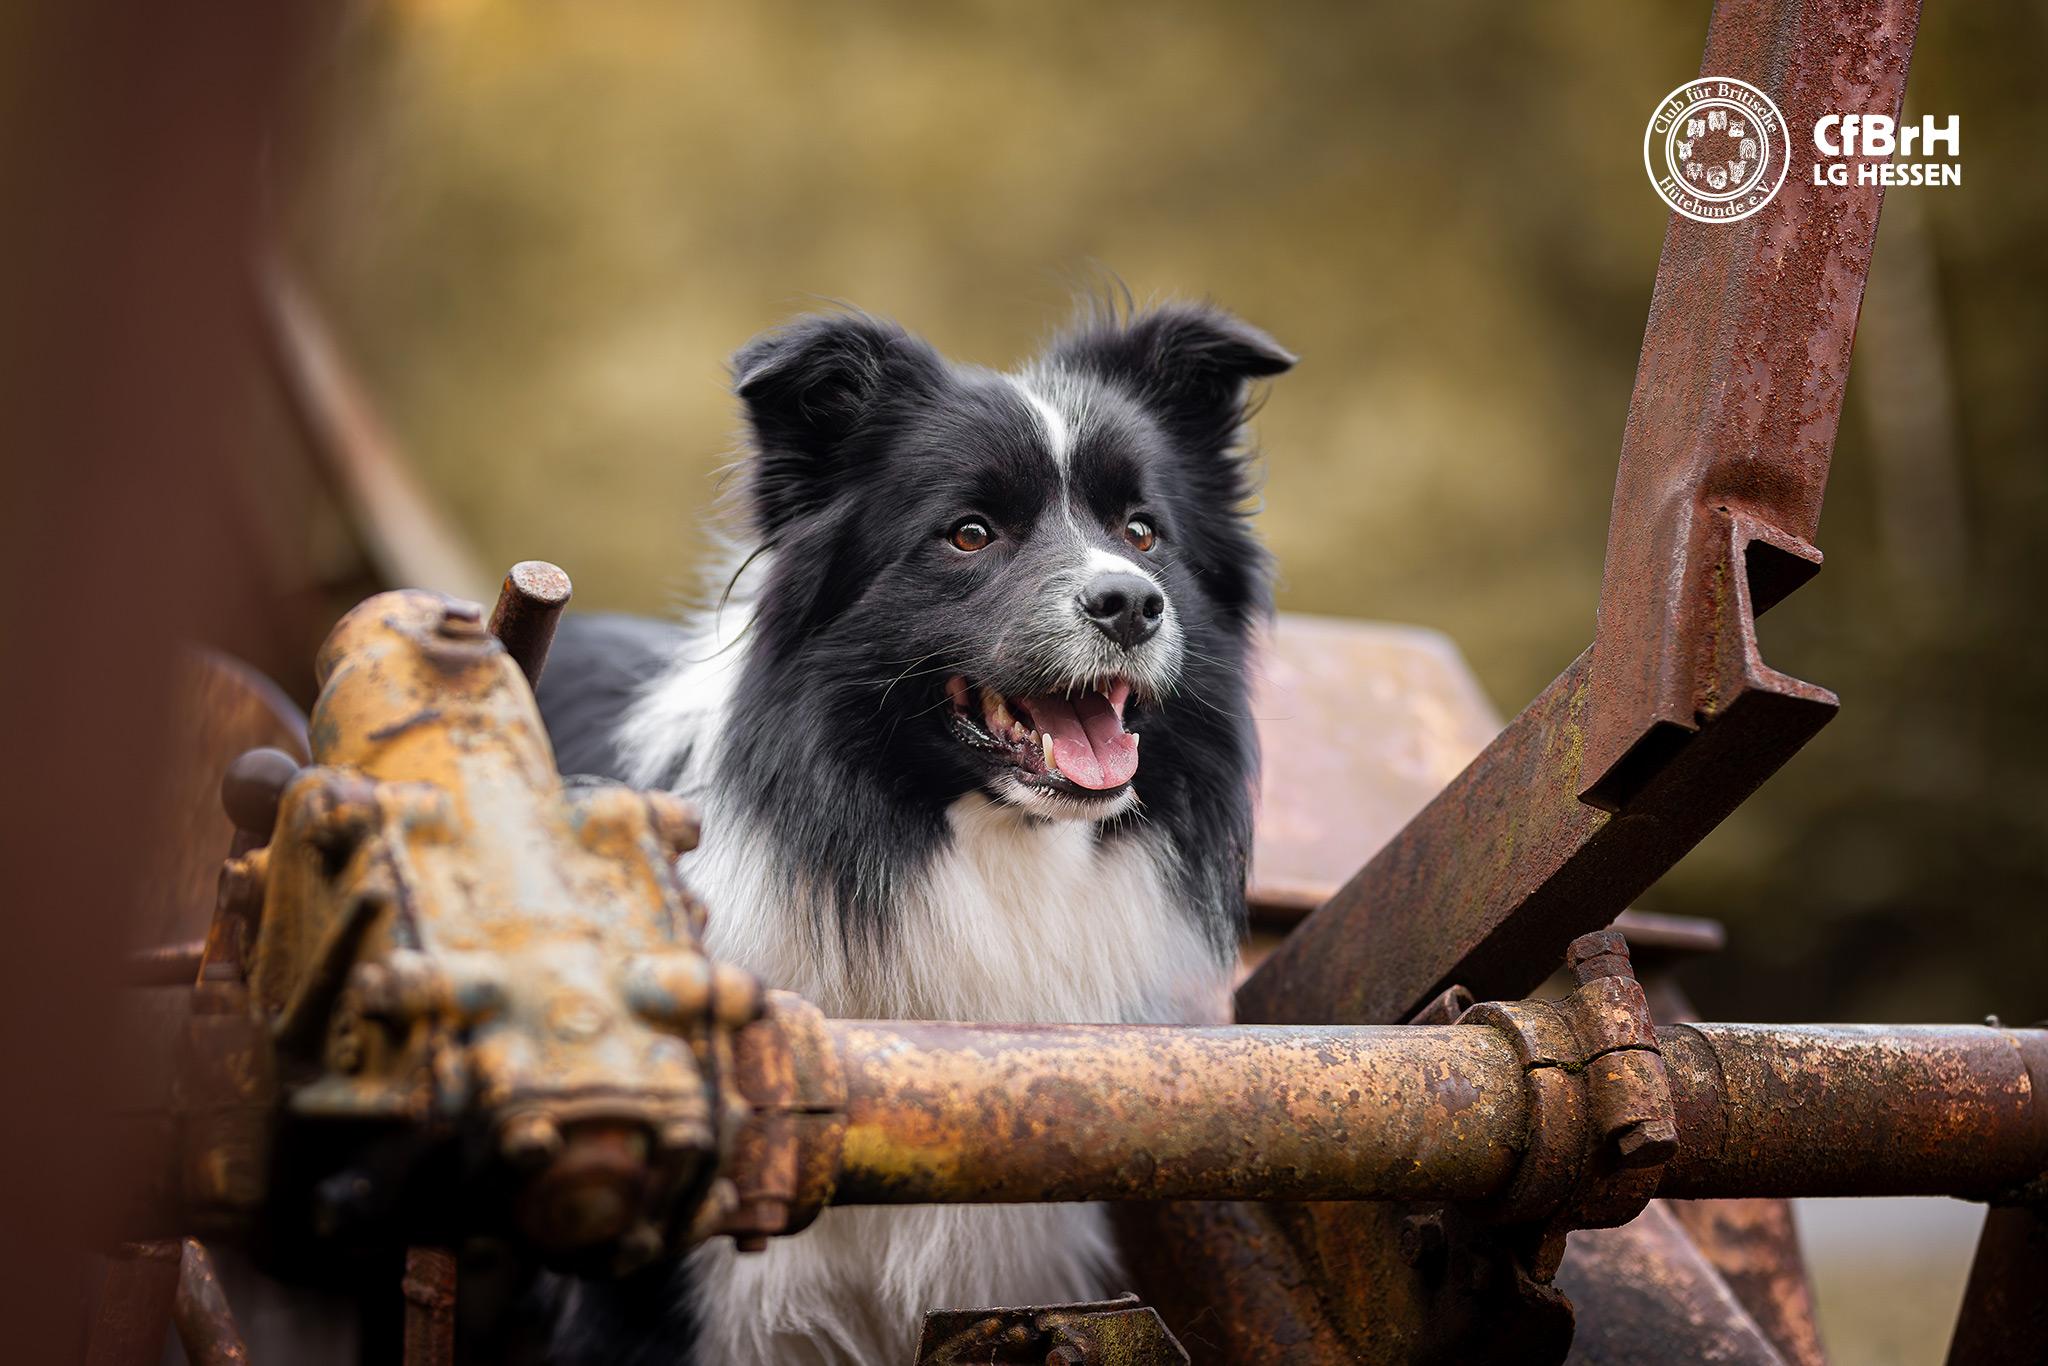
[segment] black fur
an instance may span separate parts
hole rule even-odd
[[[791,885],[830,889],[839,931],[851,945],[885,942],[895,882],[919,867],[946,836],[945,808],[984,781],[984,770],[942,725],[944,679],[957,672],[1016,696],[1048,684],[1040,661],[1004,651],[1049,564],[1042,530],[1059,528],[1061,490],[1035,416],[1010,384],[983,371],[952,367],[898,328],[858,315],[813,317],[747,346],[735,366],[756,446],[746,477],[755,532],[776,554],[760,599],[738,710],[717,781],[744,798],[792,854]],[[1248,380],[1285,369],[1293,359],[1254,329],[1213,309],[1179,306],[1097,324],[1059,341],[1048,362],[1086,392],[1093,414],[1070,457],[1074,495],[1084,532],[1103,549],[1129,553],[1116,534],[1127,515],[1147,513],[1161,533],[1147,564],[1161,579],[1187,633],[1187,662],[1175,696],[1133,705],[1131,726],[1145,737],[1137,786],[1144,810],[1104,826],[1111,840],[1142,818],[1173,833],[1192,901],[1222,941],[1238,934],[1255,759],[1244,672],[1249,630],[1268,608],[1268,563],[1248,524],[1251,480],[1236,443]],[[969,514],[989,518],[999,540],[989,550],[963,557],[946,543],[947,531]]]

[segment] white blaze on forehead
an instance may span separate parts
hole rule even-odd
[[[1009,380],[1035,414],[1041,426],[1048,451],[1063,477],[1068,468],[1072,447],[1072,430],[1068,420],[1049,399],[1021,377],[1007,376]]]

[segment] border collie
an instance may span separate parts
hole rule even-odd
[[[710,908],[707,950],[844,1017],[1069,1022],[1215,1022],[1227,1019],[1257,772],[1246,657],[1269,604],[1269,560],[1252,533],[1245,423],[1250,382],[1285,371],[1295,359],[1260,331],[1210,306],[1171,305],[1096,313],[1010,375],[949,362],[897,325],[855,313],[804,318],[741,349],[733,367],[751,438],[742,462],[746,556],[721,605],[690,629],[610,616],[565,621],[539,695],[564,768],[681,790],[701,805],[705,838],[683,875]],[[811,1229],[747,1256],[718,1239],[692,1256],[677,1310],[631,1326],[582,1286],[557,1347],[563,1358],[624,1359],[627,1335],[671,1360],[686,1337],[702,1363],[904,1366],[927,1309],[1093,1299],[1120,1286],[1101,1210],[1076,1205],[827,1210]]]

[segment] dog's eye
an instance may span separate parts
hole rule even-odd
[[[949,535],[949,542],[958,550],[970,553],[978,551],[989,545],[993,538],[991,531],[984,523],[971,519],[958,524]]]
[[[1124,528],[1125,539],[1136,549],[1142,552],[1151,550],[1156,542],[1157,536],[1154,528],[1150,522],[1140,518],[1135,518],[1128,521]]]

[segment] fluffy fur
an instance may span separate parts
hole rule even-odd
[[[1097,316],[1011,376],[952,364],[894,325],[856,314],[808,318],[748,345],[734,363],[752,440],[743,467],[749,553],[722,606],[683,631],[615,617],[566,623],[540,694],[564,769],[674,787],[701,803],[706,838],[683,872],[711,909],[707,948],[840,1016],[1008,1021],[1204,1021],[1222,1018],[1240,922],[1256,758],[1247,702],[1246,650],[1268,606],[1268,564],[1248,525],[1251,488],[1241,438],[1249,382],[1288,368],[1293,358],[1255,329],[1205,306],[1168,306],[1128,316]],[[1116,1288],[1112,1249],[1098,1210],[1074,1207],[831,1209],[809,1230],[747,1257],[718,1240],[691,1258],[685,1313],[631,1323],[582,1286],[562,1355],[621,1360],[627,1335],[668,1353],[688,1322],[701,1362],[894,1364],[908,1360],[925,1309],[1083,1299]],[[1114,759],[1091,771],[1087,754],[1136,749],[1137,771],[1121,784]]]

